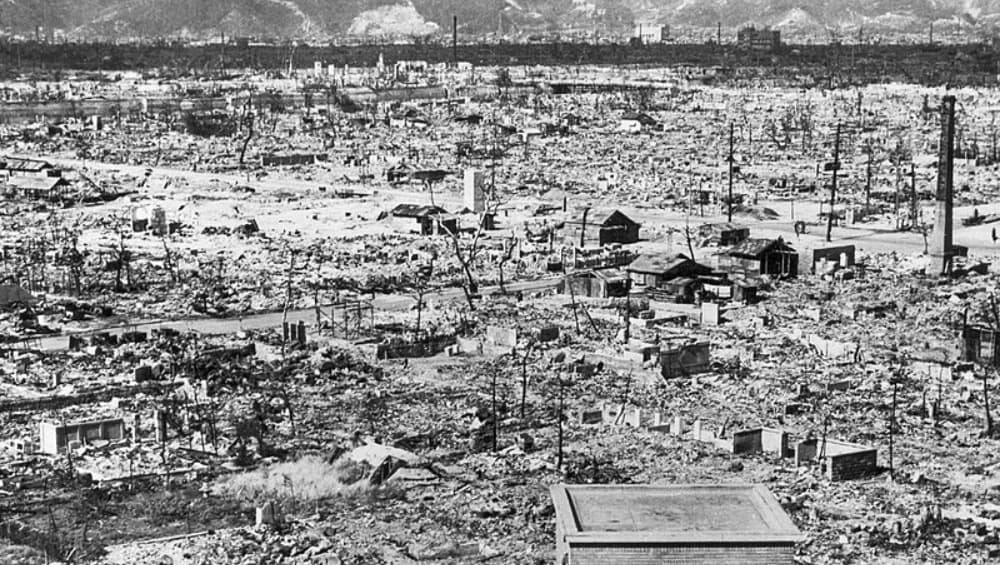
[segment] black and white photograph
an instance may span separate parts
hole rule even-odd
[[[0,0],[0,565],[978,565],[1000,561],[1000,0]]]

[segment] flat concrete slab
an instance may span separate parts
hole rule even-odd
[[[574,509],[580,531],[637,532],[726,531],[767,532],[772,530],[764,515],[765,509],[760,508],[752,491],[742,491],[707,489],[673,489],[669,490],[610,488],[606,489],[574,489],[569,492],[569,498]]]
[[[555,485],[551,489],[561,529],[569,539],[627,543],[640,541],[646,543],[680,543],[733,542],[794,543],[801,539],[801,535],[772,494],[762,485]]]

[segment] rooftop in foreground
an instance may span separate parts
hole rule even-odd
[[[760,543],[793,544],[802,538],[775,498],[765,487],[757,485],[556,485],[551,488],[559,520],[566,536],[577,541],[631,543]]]

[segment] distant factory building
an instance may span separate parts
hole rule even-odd
[[[663,24],[645,23],[641,23],[636,25],[634,32],[633,38],[638,40],[641,44],[660,43],[666,41],[669,35],[669,27]]]
[[[746,50],[769,52],[773,52],[779,50],[781,46],[781,42],[780,31],[766,28],[759,29],[753,26],[749,26],[738,30],[737,41],[739,48]]]

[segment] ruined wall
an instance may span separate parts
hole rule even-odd
[[[877,453],[875,449],[865,450],[827,457],[826,477],[832,481],[849,480],[867,477],[874,474],[878,471],[877,462]]]

